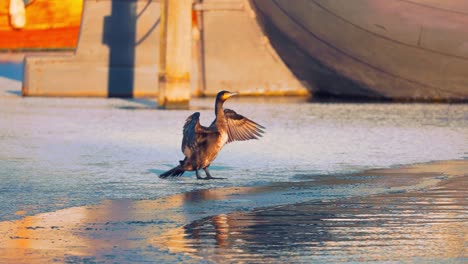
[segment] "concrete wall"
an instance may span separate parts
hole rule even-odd
[[[272,47],[267,36],[262,31],[256,19],[256,15],[250,5],[249,1],[223,1],[224,5],[216,5],[217,0],[204,0],[207,11],[204,12],[205,31],[206,81],[206,94],[214,94],[220,90],[232,90],[247,94],[306,94],[306,90],[290,71]]]
[[[65,57],[61,56],[28,56],[25,60],[25,71],[23,94],[29,96],[120,96],[124,97],[133,96],[153,96],[157,94],[157,80],[158,44],[159,34],[158,29],[159,5],[156,1],[136,0],[121,0],[117,1],[103,0],[85,0],[84,9],[77,49],[74,55]]]

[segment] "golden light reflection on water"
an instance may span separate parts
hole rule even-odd
[[[388,187],[395,187],[405,183],[404,179],[410,177],[429,177],[450,176],[444,183],[422,191],[401,192],[331,201],[308,202],[301,204],[284,206],[243,213],[220,214],[206,219],[202,219],[185,226],[170,230],[154,241],[172,252],[191,254],[215,262],[274,262],[289,261],[295,258],[305,261],[325,260],[330,261],[380,261],[455,260],[461,260],[468,256],[465,249],[468,233],[468,196],[467,161],[461,161],[427,165],[419,165],[393,170],[374,170],[364,174],[370,175],[387,174],[391,179],[383,177],[376,180],[386,182]]]
[[[50,213],[39,214],[14,221],[0,222],[0,262],[14,262],[41,263],[53,261],[58,259],[65,261],[65,256],[94,256],[117,249],[133,249],[147,246],[147,241],[152,244],[159,231],[170,223],[187,223],[187,218],[183,209],[184,205],[202,202],[208,200],[223,200],[227,197],[265,189],[235,187],[212,190],[201,190],[183,194],[174,195],[154,200],[135,201],[131,200],[107,200],[96,206],[69,208]],[[177,229],[170,229],[172,239],[167,245],[172,248],[184,248],[187,253],[184,237],[177,237]],[[221,222],[222,216],[218,217]],[[219,240],[223,239],[221,234]]]
[[[420,209],[404,210],[408,205],[397,199],[416,199],[415,195],[403,197],[387,196],[375,197],[369,200],[349,200],[339,204],[318,202],[298,205],[293,208],[289,206],[249,213],[234,213],[227,215],[219,215],[192,223],[188,226],[167,231],[158,241],[172,252],[192,254],[216,262],[249,262],[289,260],[289,253],[295,253],[303,260],[334,259],[340,261],[394,261],[422,259],[430,260],[459,259],[467,257],[464,247],[468,230],[466,208],[461,207],[457,197],[451,201],[452,206],[448,209],[439,209],[438,205],[448,203],[430,197],[429,205]]]
[[[19,263],[23,262],[32,263],[41,263],[51,259],[41,257],[52,252],[59,252],[66,250],[71,254],[81,255],[87,253],[81,249],[89,247],[86,241],[79,237],[73,235],[71,231],[78,225],[85,220],[87,211],[86,208],[72,208],[63,210],[58,213],[47,213],[34,216],[28,216],[21,220],[13,221],[0,222],[0,262],[13,263]],[[36,254],[41,251],[43,254]]]
[[[132,250],[140,251],[152,246],[175,253],[180,253],[217,262],[239,262],[308,260],[347,261],[388,261],[421,258],[459,259],[467,257],[464,247],[467,240],[468,226],[467,198],[468,182],[467,176],[468,161],[418,165],[401,169],[379,170],[369,171],[360,175],[385,175],[377,178],[366,178],[369,183],[390,189],[410,183],[417,184],[413,178],[441,178],[438,184],[422,190],[398,191],[381,194],[335,200],[314,201],[298,204],[265,208],[261,210],[220,214],[200,219],[192,209],[208,201],[228,201],[231,197],[249,194],[275,193],[296,184],[272,185],[268,187],[235,187],[195,191],[154,200],[137,201],[131,200],[120,200],[106,201],[94,206],[69,208],[55,212],[28,216],[16,221],[0,222],[0,262],[13,263],[40,263],[56,261],[65,262],[69,256],[87,256],[101,258],[114,250],[121,252]],[[321,184],[319,180],[308,184]],[[328,179],[321,183],[332,184]]]
[[[12,237],[16,239],[12,241],[13,247],[23,249],[23,248],[27,248],[31,246],[31,241],[27,239],[32,230],[28,230],[28,227],[32,226],[34,223],[34,218],[30,217],[24,219],[21,223],[18,229],[16,229]]]

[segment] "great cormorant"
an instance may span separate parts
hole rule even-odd
[[[205,127],[200,124],[199,119],[200,113],[196,112],[187,118],[183,127],[182,151],[185,155],[185,159],[180,161],[180,165],[160,175],[161,179],[171,176],[180,176],[186,171],[195,171],[197,179],[217,179],[210,175],[208,168],[213,160],[215,159],[218,153],[225,144],[235,141],[241,141],[260,138],[264,132],[264,127],[230,109],[223,109],[223,104],[227,99],[236,94],[226,91],[222,91],[217,94],[215,105],[215,119],[209,127]],[[206,178],[202,178],[199,174],[200,169],[204,170],[206,174]]]

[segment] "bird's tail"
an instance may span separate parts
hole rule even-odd
[[[175,167],[170,170],[163,173],[158,177],[162,178],[173,177],[177,176],[181,176],[185,171],[180,165]]]

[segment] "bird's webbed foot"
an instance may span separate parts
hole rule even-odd
[[[227,178],[219,177],[208,177],[208,176],[202,179],[206,180],[221,179],[225,179]]]
[[[202,178],[206,180],[219,179],[225,179],[227,178],[217,177],[212,177],[207,167],[205,168],[204,169],[204,170],[207,176],[205,177],[207,178]]]
[[[207,179],[202,177],[199,175],[199,174],[198,170],[195,170],[195,172],[197,179]]]

